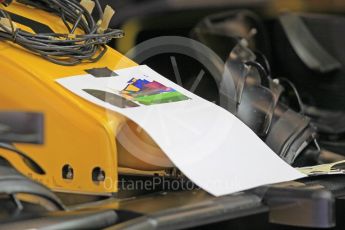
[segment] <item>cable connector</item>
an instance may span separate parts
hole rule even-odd
[[[95,7],[95,2],[91,0],[82,0],[80,3],[91,15]]]
[[[97,32],[101,34],[103,34],[108,28],[111,20],[115,14],[115,10],[111,7],[108,5],[107,5],[104,11],[104,14],[102,20],[99,21],[99,27]]]
[[[0,18],[0,24],[4,27],[6,27],[9,31],[13,31],[11,30],[16,31],[17,29],[17,25],[13,22],[12,22],[7,18]],[[1,31],[4,31],[4,29],[2,28],[0,28]]]

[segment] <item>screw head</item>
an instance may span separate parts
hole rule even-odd
[[[63,179],[65,179],[72,180],[74,177],[74,171],[72,167],[69,165],[67,164],[63,166],[62,171],[62,175]]]
[[[95,182],[100,182],[105,180],[105,174],[104,170],[103,170],[99,167],[97,167],[93,169],[92,174],[92,180]]]

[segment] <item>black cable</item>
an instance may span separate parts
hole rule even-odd
[[[261,84],[266,87],[269,88],[270,86],[269,80],[270,80],[269,76],[266,70],[259,62],[255,61],[246,61],[245,64],[251,66],[255,67],[259,73],[259,74],[261,78]]]
[[[34,34],[15,27],[15,25],[10,16],[5,10],[0,9],[2,17],[7,18],[10,24],[10,27],[0,24],[0,39],[11,41],[25,48],[33,53],[37,54],[54,63],[62,65],[71,66],[79,64],[83,62],[96,62],[106,53],[107,49],[106,45],[112,38],[120,38],[124,35],[123,31],[116,29],[107,29],[103,32],[100,32],[100,21],[96,22],[89,12],[76,0],[18,0],[18,2],[38,8],[55,14],[61,18],[70,34],[44,33]],[[98,10],[102,20],[104,15],[98,0],[94,0],[96,4],[96,9]],[[83,34],[77,34],[74,32],[78,29],[82,30]]]
[[[268,74],[268,78],[271,79],[272,79],[272,73],[270,64],[266,56],[267,55],[264,55],[261,51],[257,50],[255,50],[254,53],[257,57],[258,58],[260,58],[263,62],[265,66],[267,74]]]
[[[296,87],[289,79],[283,78],[278,78],[276,79],[280,82],[284,82],[292,89],[294,93],[300,108],[300,114],[305,114],[305,110],[303,102],[298,91]]]

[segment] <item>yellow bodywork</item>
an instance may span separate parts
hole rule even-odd
[[[135,66],[135,63],[111,48],[99,62],[82,64],[72,67],[60,66],[45,60],[10,42],[2,42],[0,44],[0,54],[1,58],[0,67],[1,71],[0,82],[0,110],[31,111],[45,113],[45,144],[41,145],[16,144],[16,147],[25,152],[45,169],[47,175],[38,175],[31,171],[20,158],[13,154],[4,150],[0,150],[0,154],[10,161],[16,168],[24,174],[46,185],[55,191],[92,194],[112,194],[118,191],[117,185],[119,170],[118,164],[142,170],[154,170],[158,169],[134,158],[122,147],[117,147],[116,138],[117,133],[121,131],[122,126],[127,123],[133,130],[137,128],[135,124],[118,114],[107,111],[80,98],[58,85],[55,80],[59,78],[86,74],[85,69],[108,67],[110,69],[117,69]],[[6,10],[49,26],[55,32],[66,32],[66,28],[60,18],[46,12],[14,2]],[[106,178],[105,182],[92,182],[92,170],[96,167],[101,167],[105,172]],[[62,167],[67,164],[71,165],[74,171],[74,176],[73,180],[62,179]],[[145,141],[155,145],[151,139],[142,131],[139,135]],[[30,31],[30,29],[22,25],[17,26]]]

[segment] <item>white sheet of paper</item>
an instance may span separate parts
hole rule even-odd
[[[216,105],[197,96],[170,81],[146,66],[139,66],[114,71],[118,76],[103,78],[97,78],[90,75],[76,76],[58,79],[57,82],[72,92],[89,101],[105,108],[119,113],[131,119],[142,127],[157,143],[175,165],[191,180],[200,187],[211,194],[217,196],[225,195],[249,189],[263,185],[287,181],[301,178],[305,176],[287,164],[282,160],[243,123],[232,114]],[[101,90],[121,95],[121,92],[132,78],[150,81],[156,81],[181,93],[190,99],[175,102],[149,105],[141,104],[133,100],[139,107],[123,108],[112,105],[87,93],[82,89],[92,89]]]

